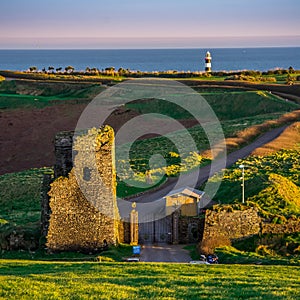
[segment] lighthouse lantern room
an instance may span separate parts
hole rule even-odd
[[[211,72],[211,62],[212,58],[210,53],[208,50],[205,57],[205,72]]]

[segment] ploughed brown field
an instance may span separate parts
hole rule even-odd
[[[67,130],[73,130],[81,113],[86,106],[82,104],[66,105],[65,104],[47,107],[42,109],[20,109],[0,112],[1,143],[0,154],[0,170],[1,174],[19,171],[35,167],[50,166],[54,164],[54,147],[53,142],[55,134],[60,131]]]
[[[53,166],[55,162],[54,151],[54,138],[57,133],[61,131],[67,131],[75,129],[79,118],[87,104],[58,104],[58,105],[46,107],[42,109],[30,109],[4,110],[0,111],[0,124],[1,132],[0,141],[1,145],[0,152],[0,174],[22,171],[31,168],[37,168],[47,166]],[[116,131],[126,122],[138,114],[137,112],[127,109],[119,108],[107,120],[107,124],[111,125]],[[172,132],[172,125],[166,120],[159,120],[165,129],[165,132]],[[191,127],[197,123],[193,120],[180,120],[185,127]],[[151,128],[152,124],[140,124],[145,128],[145,132],[151,132]],[[153,136],[151,133],[142,137],[149,138]]]

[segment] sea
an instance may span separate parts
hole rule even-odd
[[[34,66],[41,70],[50,66],[56,68],[65,67],[71,65],[78,71],[85,70],[87,67],[92,68],[104,69],[108,67],[113,67],[117,70],[121,68],[137,71],[167,71],[172,70],[189,72],[204,71],[204,60],[206,52],[210,51],[212,58],[212,71],[228,71],[253,70],[264,71],[278,69],[287,69],[291,66],[295,69],[300,70],[300,47],[278,47],[276,48],[243,48],[189,49],[123,49],[101,50],[0,50],[0,70],[17,70],[22,71]]]

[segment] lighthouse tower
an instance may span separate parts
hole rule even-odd
[[[205,72],[211,72],[211,62],[212,58],[210,53],[208,50],[205,57]]]

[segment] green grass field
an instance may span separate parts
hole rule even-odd
[[[79,263],[27,261],[12,261],[2,260],[0,268],[0,299],[7,299],[271,299],[298,299],[300,295],[300,267],[279,266],[205,265],[171,264],[151,264],[141,263],[137,264],[113,263]]]
[[[299,108],[299,105],[293,103],[287,102],[276,96],[265,91],[250,91],[246,92],[242,92],[220,93],[202,93],[202,95],[211,106],[216,114],[220,120],[229,120],[259,115],[279,112],[290,111]]]
[[[220,91],[216,88],[204,90],[203,88],[195,88],[213,109],[219,120],[223,121],[255,116],[258,115],[291,111],[299,108],[299,105],[289,102],[287,102],[280,98],[266,91],[238,91],[235,89],[230,89],[228,92],[221,88]],[[170,116],[175,119],[190,119],[192,118],[191,114],[187,113],[184,109],[166,101],[157,99],[137,100],[131,103],[126,104],[127,107],[137,111],[137,112],[142,114],[151,113],[156,113]]]
[[[162,137],[158,137],[142,140],[138,140],[134,142],[130,149],[130,164],[138,174],[135,178],[131,178],[133,182],[137,181],[146,182],[145,172],[149,169],[149,159],[155,154],[160,154],[165,158],[167,166],[165,169],[159,166],[150,170],[153,179],[160,178],[165,174],[168,176],[178,176],[179,173],[188,172],[197,167],[206,165],[210,160],[198,154],[203,151],[209,149],[210,145],[206,134],[199,124],[189,129],[175,132]],[[222,121],[221,124],[225,138],[231,137],[235,137],[237,133],[249,127],[261,124],[269,120],[277,120],[283,113],[270,113],[255,116]],[[122,159],[117,160],[117,165],[121,166],[119,169],[119,177],[125,179],[129,179],[131,175],[128,168]],[[122,190],[118,189],[118,195],[124,196],[123,191],[125,187],[126,195],[130,195],[136,192],[135,190],[125,186],[121,181],[119,186]],[[190,135],[195,142],[197,148],[197,152],[190,152],[190,145],[186,143],[187,135]],[[120,145],[118,149],[121,153],[125,153],[126,148],[128,152],[128,145]],[[214,123],[210,125],[211,134],[217,131],[218,125]],[[178,158],[179,152],[177,146],[180,145],[181,152],[181,156]],[[251,142],[257,135],[246,141]],[[244,146],[240,143],[239,147]]]
[[[212,91],[208,90],[204,93],[202,88],[200,88],[201,94],[214,111],[221,123],[224,134],[226,138],[235,136],[238,132],[251,126],[261,124],[268,120],[274,120],[284,113],[298,109],[299,105],[286,101],[265,91],[237,91],[235,88],[225,92],[222,88],[219,93],[215,87]],[[154,154],[160,154],[165,158],[168,166],[166,173],[169,176],[176,176],[181,172],[185,172],[202,165],[207,164],[206,160],[200,157],[196,157],[196,153],[209,149],[209,141],[204,131],[201,126],[197,125],[187,130],[171,133],[163,137],[158,137],[146,140],[136,141],[130,149],[131,157],[131,163],[137,172],[143,174],[149,169],[148,162],[150,157]],[[194,118],[191,114],[182,108],[161,99],[142,99],[126,104],[126,107],[136,111],[141,114],[154,113],[165,115],[177,120],[188,120]],[[191,154],[189,146],[186,142],[186,138],[189,133],[195,142],[197,149],[195,153]],[[150,170],[153,175],[160,175],[166,171],[159,167],[155,170]],[[181,148],[181,156],[179,160],[176,156],[169,155],[172,153],[178,154],[178,144]],[[122,178],[126,178],[129,173],[126,168],[122,168],[123,171]],[[216,132],[217,124],[210,124],[211,132]]]
[[[50,105],[54,105],[60,103],[67,103],[71,101],[86,101],[90,100],[104,89],[101,85],[95,84],[80,84],[60,83],[38,82],[6,81],[0,82],[0,109],[35,108],[42,108]]]
[[[27,242],[24,246],[25,249],[34,248],[38,245],[40,236],[40,229],[41,207],[40,200],[41,184],[43,176],[43,172],[50,169],[44,168],[42,169],[34,169],[22,172],[7,174],[0,176],[0,249],[6,249],[8,245],[8,241],[7,237],[14,233],[22,234]]]

